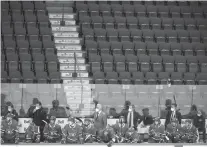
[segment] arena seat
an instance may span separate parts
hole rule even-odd
[[[2,53],[3,75],[2,82],[21,83],[34,82],[49,83],[53,80],[47,76],[52,72],[59,72],[58,65],[57,56],[55,50],[54,42],[51,37],[52,33],[51,29],[49,25],[49,18],[46,11],[45,2],[2,2],[2,41],[3,39]],[[53,55],[47,55],[48,48],[53,48]],[[56,77],[58,82],[62,82],[61,81],[60,77]]]

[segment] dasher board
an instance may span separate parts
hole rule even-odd
[[[67,99],[67,102],[73,104],[81,104],[81,99],[74,99],[76,100]]]
[[[63,50],[61,51],[68,50],[72,50],[70,51],[76,50],[81,51],[82,50],[82,46],[80,45],[67,45],[61,44],[57,44],[55,45],[57,50],[59,51],[60,49],[60,51]]]
[[[89,84],[90,82],[90,80],[63,80],[63,84]]]
[[[68,25],[76,25],[76,21],[74,20],[64,20],[65,22],[66,27]],[[54,20],[50,20],[51,25],[60,25],[60,21],[62,20],[58,19],[59,20],[56,19]]]
[[[75,66],[73,65],[60,65],[60,70],[69,70],[74,71],[76,69],[77,71],[82,70],[84,71],[87,70],[86,66],[84,65],[80,65],[78,66],[77,64],[75,69]]]
[[[91,90],[91,86],[89,85],[65,85],[64,87],[64,91],[70,90],[73,89],[83,89],[83,91],[87,91],[85,90],[90,91]]]
[[[65,73],[61,73],[61,77],[63,78],[72,77],[72,73],[68,72],[68,73],[63,72]],[[81,78],[85,77],[88,77],[88,73],[77,73],[77,75],[79,78],[83,77]]]
[[[82,95],[87,96],[91,96],[91,91],[86,92],[78,91],[74,91],[70,90],[72,91],[66,91],[65,89],[65,94],[71,96],[81,96]]]
[[[54,41],[55,39],[55,43],[59,43],[68,44],[80,44],[81,40],[82,39],[76,38],[78,39],[74,38],[69,39],[71,38],[55,38]]]
[[[62,37],[60,38],[64,37],[62,38],[67,37],[79,37],[79,33],[77,32],[55,32],[53,33],[54,37]]]
[[[60,60],[59,58],[59,63],[62,64],[66,63],[70,64],[75,63],[75,59],[73,58],[61,58]],[[85,63],[85,59],[83,58],[78,59],[80,58],[76,58],[76,63],[79,63],[84,64]]]
[[[62,52],[58,52],[57,55],[59,57],[74,57],[74,53],[72,53],[64,52],[66,53]],[[83,57],[83,53],[75,53],[76,55],[76,57]]]
[[[52,31],[64,31],[62,32],[67,31],[77,31],[77,27],[75,26],[52,26]]]
[[[63,19],[61,18],[65,19],[63,18],[68,19],[73,19],[75,15],[76,14],[66,14],[66,12],[63,16],[63,13],[52,13],[48,14],[49,16],[49,18],[58,18]]]

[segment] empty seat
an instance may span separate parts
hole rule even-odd
[[[22,49],[28,49],[29,48],[29,44],[28,40],[17,40],[17,47],[19,50]]]
[[[167,83],[170,78],[170,74],[167,72],[160,72],[159,74],[158,72],[158,77],[160,84],[167,84]]]
[[[195,52],[197,56],[205,56],[206,52],[206,49],[204,44],[202,43],[193,43],[192,45]]]
[[[30,71],[34,68],[32,68],[32,64],[31,61],[21,61],[21,65],[20,65],[22,73],[24,71]]]
[[[11,14],[10,16],[7,10],[6,11],[2,11],[2,12],[1,16],[2,22],[11,22]]]
[[[206,85],[207,83],[207,73],[198,73],[196,78],[196,82],[197,81],[199,85]]]
[[[36,77],[37,83],[48,83],[48,77],[47,72],[42,72],[38,71],[37,73],[36,71]]]
[[[156,42],[166,42],[166,35],[164,30],[155,30],[154,33],[155,34],[155,38]]]
[[[172,30],[173,24],[173,19],[169,18],[162,18],[162,27],[166,30]]]
[[[50,72],[49,75],[51,85],[53,83],[61,83],[62,82],[60,72]]]
[[[146,41],[144,42],[151,41],[153,42],[154,40],[154,32],[150,30],[143,30],[143,39]]]
[[[114,16],[122,16],[123,11],[123,7],[121,5],[113,4],[111,5],[112,13]]]
[[[10,4],[10,8],[13,10],[19,10],[23,7],[22,6],[20,1],[11,1]]]
[[[158,48],[158,44],[153,42],[147,42],[147,50],[149,55],[158,55],[159,51]]]
[[[88,5],[84,4],[77,4],[76,7],[76,9],[79,15],[84,16],[88,14]]]
[[[100,57],[102,57],[103,69],[104,67],[104,72],[112,72],[113,70],[113,57],[111,55],[107,55],[105,54]]]
[[[128,29],[119,29],[118,31],[120,32],[118,33],[119,35],[120,40],[123,41],[130,41],[130,31],[129,33]]]
[[[193,46],[191,43],[182,43],[181,46],[182,44],[182,49],[185,55],[185,56],[190,55],[194,55]]]
[[[101,54],[109,54],[110,50],[110,43],[106,41],[99,41],[98,44],[98,48]]]
[[[118,41],[118,31],[114,29],[107,29],[107,36],[109,41]]]
[[[117,17],[116,15],[115,20],[116,29],[117,28],[126,28],[126,18],[124,17]]]
[[[176,55],[175,58],[175,62],[177,70],[177,72],[182,72],[180,73],[185,72],[186,72],[186,58],[185,57],[180,55]]]
[[[97,35],[98,30],[97,29],[93,30],[95,29],[83,28],[82,30],[83,36],[85,40],[94,40],[94,33],[95,31],[97,36],[98,34]],[[105,36],[104,35],[104,37],[105,37]],[[97,37],[97,39],[98,39],[98,38]]]
[[[177,30],[179,41],[182,42],[189,42],[189,32],[184,30],[179,30],[178,32]]]
[[[134,6],[129,4],[125,4],[124,6],[123,4],[124,13],[126,17],[133,16],[134,16]]]
[[[196,20],[189,18],[184,18],[185,28],[186,26],[187,30],[195,30],[196,28]]]
[[[163,55],[165,56],[161,56],[163,57],[163,61],[165,72],[174,72],[175,69],[174,64],[174,57],[173,56]]]
[[[122,55],[116,55],[114,56],[114,60],[115,64],[114,62],[116,70],[118,72],[126,71],[125,70],[125,57]]]
[[[134,85],[135,84],[144,84],[144,76],[143,72],[132,72],[132,77]]]
[[[34,62],[34,67],[35,71],[44,71],[45,69],[45,63],[42,61],[38,61]]]
[[[22,72],[23,80],[24,83],[33,83],[35,79],[34,73],[32,71],[28,71],[26,70]]]
[[[45,10],[45,2],[43,1],[34,1],[35,9],[38,10]]]
[[[138,56],[139,55],[145,55],[146,53],[146,44],[142,42],[135,42],[135,50]]]
[[[184,29],[185,25],[184,26],[185,23],[183,18],[174,18],[173,20],[175,29],[178,30],[184,30],[185,28]]]
[[[33,61],[45,61],[45,56],[42,54],[37,53],[33,53],[32,55]]]
[[[147,7],[147,13],[149,17],[157,17],[157,13],[158,9],[157,11],[157,6],[149,5]]]
[[[168,42],[177,42],[177,32],[173,30],[167,30],[166,32],[166,36],[168,40]]]
[[[170,12],[172,17],[175,18],[175,17],[178,18],[180,17],[180,10],[181,12],[180,7],[174,7],[176,6],[170,8]]]
[[[207,42],[207,31],[202,31],[201,33],[201,37],[204,43]]]
[[[102,26],[103,20],[101,16],[95,16],[91,17],[92,19],[91,18],[92,22],[93,28],[102,28]]]
[[[150,23],[153,29],[157,29],[160,30],[161,28],[161,19],[160,18],[156,18],[156,16],[154,19],[154,17],[150,19]]]
[[[13,61],[9,61],[8,64],[8,68],[9,72],[18,71],[19,69],[19,62]]]
[[[198,19],[197,21],[197,25],[200,31],[201,30],[202,31],[203,30],[204,31],[205,30],[206,32],[207,28],[207,23],[205,19]]]
[[[34,8],[34,4],[30,1],[26,2],[25,0],[23,3],[22,1],[22,6],[23,10],[33,10]]]
[[[130,72],[120,72],[119,75],[119,80],[121,84],[131,84],[131,76]]]
[[[123,42],[123,51],[125,55],[132,54],[134,54],[134,44],[131,42]]]
[[[117,72],[107,72],[106,75],[106,79],[108,84],[117,84],[118,80],[118,76]]]
[[[181,7],[181,16],[184,18],[191,18],[191,12],[192,12],[190,7],[186,6],[182,6],[184,7]]]
[[[88,4],[88,6],[89,12],[91,16],[98,16],[99,14],[99,5],[95,4]]]
[[[104,16],[103,19],[104,24],[105,28],[114,28],[114,18],[110,16]]]
[[[199,7],[192,7],[192,10],[194,18],[203,18],[203,10]]]
[[[122,44],[120,42],[116,42],[115,41],[111,42],[111,49],[113,54],[122,54]]]
[[[111,16],[111,9],[110,5],[104,4],[100,4],[100,12],[102,16]]]
[[[152,66],[152,71],[158,73],[163,71],[162,61],[162,57],[160,56],[154,55],[150,57],[152,59],[150,59]]]
[[[98,47],[97,42],[89,40],[86,40],[85,43],[85,48],[88,53],[96,53],[97,55],[97,45]]]
[[[186,85],[195,85],[195,74],[193,73],[184,73],[184,78],[183,78]]]
[[[142,41],[142,31],[137,29],[131,29],[130,31],[131,37],[133,41],[134,42],[138,42]]]
[[[137,17],[146,17],[146,11],[147,13],[146,8],[144,5],[136,5],[134,7],[135,9],[135,13]]]
[[[13,71],[9,73],[10,82],[13,83],[21,83],[22,79],[21,73],[18,71]]]
[[[19,59],[17,54],[15,53],[7,53],[6,57],[7,61],[14,61],[18,62]]]
[[[7,72],[6,71],[2,71],[1,69],[1,83],[7,83],[8,77]]]
[[[139,20],[139,25],[141,29],[149,29],[150,25],[150,21],[149,18],[145,17],[141,17],[137,19]]]
[[[128,54],[130,55],[126,55],[126,62],[128,67],[128,71],[131,72],[137,72],[137,66],[138,68],[137,64],[137,60],[138,60],[137,56],[136,56],[132,54]]]
[[[189,72],[192,73],[197,73],[198,71],[198,61],[196,57],[197,56],[187,56],[186,59],[187,57],[187,61]]]
[[[132,17],[128,16],[130,17],[126,17],[127,21],[127,27],[130,29],[137,29],[138,25],[138,19],[136,17]]]
[[[159,6],[158,7],[158,15],[161,17],[167,17],[165,18],[169,17],[169,7],[161,5]],[[161,2],[162,2],[162,1],[161,0]],[[163,1],[163,3],[164,3],[164,2]]]
[[[171,43],[170,45],[172,53],[174,54],[172,55],[181,55],[182,53],[182,47],[180,43]]]
[[[142,56],[139,56],[140,70],[140,71],[145,72],[149,72],[150,70],[150,56],[145,55],[141,55]]]
[[[4,43],[4,48],[7,49],[15,49],[16,47],[16,42],[13,40],[5,40]]]
[[[201,42],[201,35],[199,31],[190,31],[189,34],[191,42]]]
[[[21,22],[24,22],[24,16],[20,10],[13,10],[12,13],[12,20],[15,22],[19,22],[17,21]]]
[[[24,17],[25,15],[25,21],[28,22],[36,22],[37,20],[36,14],[33,13],[33,11],[25,11]]]
[[[98,71],[94,73],[93,72],[94,83],[97,84],[105,84],[105,77],[104,72],[100,72]]]
[[[154,72],[148,72],[145,74],[145,78],[148,85],[158,84],[157,83],[157,74]]]
[[[56,55],[52,53],[46,53],[45,56],[46,61],[49,62],[58,62],[58,60],[57,55]]]

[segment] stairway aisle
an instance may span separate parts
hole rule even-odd
[[[67,103],[72,110],[76,110],[77,116],[89,115],[92,114],[94,109],[93,98],[92,99],[90,80],[88,72],[89,65],[85,63],[85,53],[82,49],[82,38],[79,37],[79,26],[76,25],[76,15],[73,11],[74,2],[64,1],[47,1],[47,8],[50,21],[51,22],[52,32],[54,36],[54,40],[57,51],[57,55],[60,63],[60,68],[61,76],[63,80],[64,88],[65,96],[66,94]],[[78,77],[74,77],[73,74],[76,68],[77,76]],[[75,69],[75,58],[77,63]],[[66,23],[62,25],[61,21]],[[63,7],[64,4],[64,9]],[[64,10],[64,15],[63,13]]]

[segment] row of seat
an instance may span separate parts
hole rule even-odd
[[[7,49],[11,49],[15,50],[16,48],[21,49],[21,48],[24,49],[30,49],[28,48],[32,49],[37,50],[39,51],[43,49],[41,48],[55,48],[54,45],[54,41],[48,40],[42,40],[44,41],[36,40],[16,40],[18,41],[12,40],[4,40],[3,43],[3,48]]]
[[[33,61],[31,60],[36,61],[58,61],[57,56],[55,53],[51,53],[51,52],[43,54],[36,52],[30,54],[26,53],[19,53],[19,55],[15,53],[10,53],[12,52],[8,53],[7,53],[5,57],[4,54],[1,54],[1,61],[5,61],[5,59],[8,61],[19,61],[17,60],[24,61]]]
[[[46,9],[46,5],[44,1],[2,1],[1,4],[1,9],[4,9],[2,10],[6,9],[19,10],[23,9],[24,10],[34,10],[32,9],[39,10],[44,10]]]
[[[59,65],[57,61],[56,62],[54,61],[46,61],[48,62],[42,61],[19,61],[21,62],[15,61],[6,61],[8,62],[1,61],[1,67],[2,71],[10,71],[8,72],[19,71],[46,71],[50,72],[59,71]]]
[[[202,30],[206,30],[207,29],[206,27],[207,23],[206,23],[205,19],[200,19],[184,18],[160,18],[154,17],[156,18],[148,17],[124,17],[116,16],[118,17],[106,16],[102,16],[104,17],[98,16],[91,17],[87,16],[83,16],[79,18],[79,24],[80,24],[82,28],[92,28],[90,27],[97,28],[133,28],[138,29],[136,28],[145,29],[150,29],[148,28],[155,29],[162,29],[166,30],[179,29],[196,30],[197,29]]]
[[[34,11],[24,11],[24,12],[20,10],[14,10],[10,13],[9,11],[5,10],[3,11],[2,12],[2,16],[1,18],[2,22],[18,22],[18,21],[22,22],[26,21],[24,22],[42,22],[49,21],[49,18],[45,11],[40,10],[35,13]]]
[[[207,3],[204,1],[76,1],[76,8],[79,5],[86,4],[90,5],[99,4],[99,5],[104,4],[108,4],[113,5],[111,4],[122,5],[130,5],[128,4],[135,5],[150,5],[165,6],[163,5],[172,6],[189,6],[187,5],[192,6],[207,6]]]
[[[158,73],[150,72],[145,73],[141,72],[131,72],[133,73],[127,72],[119,72],[121,73],[113,72],[105,72],[107,73],[101,72],[97,72],[93,74],[93,79],[95,84],[118,84],[116,83],[125,84],[167,84],[165,83],[170,82],[173,84],[177,85],[184,84],[188,85],[189,84],[206,84],[207,82],[207,73],[197,73],[199,74],[191,73],[184,73],[175,72],[171,73],[165,72]]]
[[[129,29],[93,29],[84,29],[83,31],[83,35],[84,39],[89,40],[93,40],[100,41],[98,40],[117,41],[145,41],[164,42],[206,42],[207,35],[207,31],[201,31],[203,32],[196,31],[176,30],[156,30],[144,29],[146,30],[133,29],[127,30]]]
[[[185,56],[189,55],[206,56],[207,44],[199,43],[167,43],[141,42],[122,42],[112,41],[114,42],[99,41],[97,42],[89,40],[86,40],[84,46],[85,50],[90,54],[91,53],[103,55],[101,54],[114,54],[112,55],[120,54],[129,55],[127,54],[142,55],[185,55]]]
[[[4,83],[60,83],[62,82],[60,77],[61,77],[59,72],[50,72],[49,74],[46,72],[35,72],[35,73],[32,71],[23,71],[22,73],[19,71],[14,71],[8,74],[6,71],[1,71],[1,82]]]
[[[205,8],[207,7],[191,6],[192,7],[186,6],[162,6],[146,5],[148,6],[140,5],[121,5],[113,4],[115,5],[100,4],[102,5],[94,4],[89,5],[85,4],[80,4],[76,5],[76,12],[77,10],[79,16],[86,16],[90,14],[90,16],[100,16],[98,15],[107,16],[112,16],[110,15],[117,16],[141,16],[160,17],[175,17],[192,18],[190,17],[199,18],[205,18],[207,13],[207,12]]]

